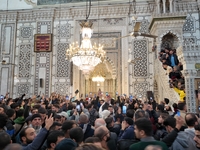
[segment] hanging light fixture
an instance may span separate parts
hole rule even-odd
[[[92,81],[95,82],[104,82],[105,80],[105,78],[100,75],[94,77],[92,77]]]
[[[89,21],[88,22],[89,13],[90,15],[91,4],[91,0],[89,0],[89,12],[87,16],[87,10],[86,11],[86,20],[81,22],[80,24],[81,28],[81,32],[82,36],[81,46],[79,46],[78,42],[70,44],[69,49],[67,49],[66,54],[67,59],[69,59],[74,62],[72,63],[80,68],[79,69],[83,71],[83,73],[87,73],[92,70],[94,69],[94,67],[104,60],[106,52],[103,50],[103,46],[99,44],[98,46],[96,43],[93,45],[92,46],[91,39],[93,32],[92,27],[93,23]],[[87,9],[87,5],[86,4],[86,9]]]

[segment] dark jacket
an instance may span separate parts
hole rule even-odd
[[[125,139],[132,139],[130,140],[135,139],[134,131],[134,127],[132,125],[130,126],[124,130],[121,130],[119,136],[118,135],[118,140]]]
[[[8,119],[6,123],[6,127],[7,131],[6,131],[10,136],[12,139],[15,133],[14,124],[15,124],[13,120],[9,119]]]
[[[179,131],[175,128],[172,132],[168,133],[161,141],[165,143],[168,147],[172,147],[171,146],[175,140],[178,135],[178,133]]]
[[[89,137],[92,137],[94,134],[94,129],[92,129],[90,124],[87,124],[87,127],[84,133],[84,137],[83,141]],[[83,130],[84,125],[85,124],[80,124],[80,126]]]
[[[45,128],[42,128],[39,133],[35,138],[32,143],[31,143],[27,145],[22,145],[23,149],[24,150],[39,150],[40,146],[41,147],[45,140],[47,136],[48,132],[49,131]]]
[[[157,130],[154,136],[155,139],[159,141],[163,139],[168,133],[169,132],[167,132],[165,127],[161,125],[157,125]]]

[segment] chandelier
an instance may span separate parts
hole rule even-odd
[[[96,43],[92,46],[91,40],[92,32],[93,34],[92,27],[93,23],[88,21],[84,21],[79,25],[83,28],[81,28],[82,38],[81,45],[79,48],[78,42],[71,44],[70,45],[68,50],[67,48],[66,54],[67,58],[74,62],[72,63],[80,68],[79,69],[83,71],[83,73],[86,73],[94,69],[94,67],[104,60],[106,52],[103,50],[103,46],[99,44],[98,46]]]
[[[104,82],[105,80],[105,78],[100,75],[94,77],[92,77],[92,81],[95,82]]]

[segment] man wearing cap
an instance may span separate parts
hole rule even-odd
[[[42,122],[41,115],[39,114],[34,114],[33,116],[32,114],[31,120],[31,124],[28,126],[31,127],[35,129],[36,135],[39,133],[42,128]]]
[[[19,135],[23,148],[23,150],[39,150],[42,145],[44,142],[47,136],[49,130],[53,123],[53,117],[51,116],[48,118],[46,118],[45,123],[45,127],[41,129],[41,130],[37,136],[36,135],[34,128],[29,127],[23,128]]]

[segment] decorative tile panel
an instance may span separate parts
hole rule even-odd
[[[71,24],[67,24],[69,23],[63,25],[59,25],[61,24],[57,25],[57,36],[56,34],[57,39],[63,39],[61,38],[70,39],[71,37]]]
[[[150,24],[148,20],[143,20],[141,21],[140,32],[143,33],[149,33],[149,24]]]
[[[183,31],[186,32],[194,32],[195,30],[195,25],[194,18],[192,16],[188,16],[185,23],[183,27]]]
[[[136,60],[134,66],[133,65],[134,76],[137,77],[146,77],[148,76],[147,59],[147,51],[148,53],[147,44],[148,46],[147,40],[143,39],[145,40],[134,40],[133,43],[133,51],[134,55],[133,56],[133,60]]]
[[[135,94],[140,95],[143,97],[144,96],[146,96],[146,91],[150,90],[149,89],[149,83],[145,82],[147,83],[143,82],[145,83],[140,82],[142,83],[138,82],[135,82],[137,83],[133,83],[134,87]]]
[[[66,83],[55,83],[55,92],[61,94],[61,95],[65,95],[69,93],[69,90],[70,84]]]
[[[31,84],[26,82],[27,83],[20,82],[22,83],[17,83],[16,87],[17,85],[17,94],[21,96],[22,95],[24,94],[29,95],[30,91]]]
[[[29,39],[29,40],[33,38],[33,27],[31,26],[22,26],[24,27],[20,27],[20,33],[19,38],[20,40]]]
[[[18,66],[19,72],[19,78],[30,78],[31,74],[30,75],[31,71],[31,57],[32,45],[29,43],[25,44],[20,44],[19,49],[20,49],[19,56],[19,68]]]
[[[183,37],[183,44],[188,45],[197,43],[196,42],[196,38],[194,37]]]
[[[67,59],[66,61],[66,50],[69,46],[69,43],[58,43],[57,46],[57,56],[56,71],[57,69],[56,74],[56,76],[60,78],[60,77],[64,77],[65,79],[65,77],[69,78],[70,74],[70,63]]]

